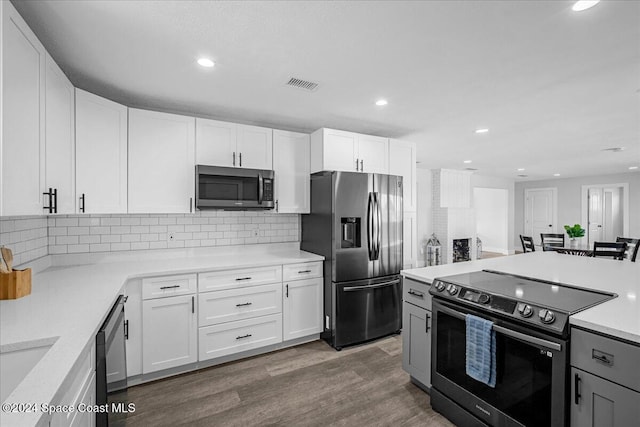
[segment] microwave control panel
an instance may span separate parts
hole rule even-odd
[[[272,201],[274,200],[273,187],[273,179],[267,178],[266,177],[263,181],[263,201]]]

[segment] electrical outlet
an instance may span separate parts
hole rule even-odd
[[[168,233],[167,237],[167,241],[174,241],[175,239],[175,234],[173,233]]]
[[[256,229],[254,230],[253,231],[253,237],[258,237],[259,233],[260,232]]]

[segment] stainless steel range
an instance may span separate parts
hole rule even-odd
[[[487,270],[434,279],[430,292],[433,296],[432,375],[431,405],[459,426],[563,426],[567,424],[566,403],[568,399],[569,316],[615,297],[616,295],[553,282],[539,280]],[[495,387],[476,380],[466,374],[466,324],[468,315],[491,321],[495,337]]]

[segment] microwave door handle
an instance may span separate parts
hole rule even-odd
[[[258,174],[258,204],[263,204],[264,182],[262,175],[263,174]]]

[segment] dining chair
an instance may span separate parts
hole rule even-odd
[[[598,242],[594,242],[593,257],[605,257],[612,258],[616,260],[623,260],[624,256],[627,246],[627,242]]]
[[[587,250],[581,249],[561,248],[555,250],[557,253],[564,254],[579,256],[591,256],[591,252]]]
[[[541,243],[544,251],[554,250],[550,248],[558,247],[560,248],[564,247],[565,241],[564,234],[548,233],[541,233]]]
[[[524,253],[530,252],[534,252],[535,250],[534,242],[532,237],[520,235],[520,238]]]
[[[629,258],[631,262],[635,262],[638,252],[640,245],[640,239],[632,238],[617,237],[616,242],[623,242],[627,243],[627,249],[624,256]]]

